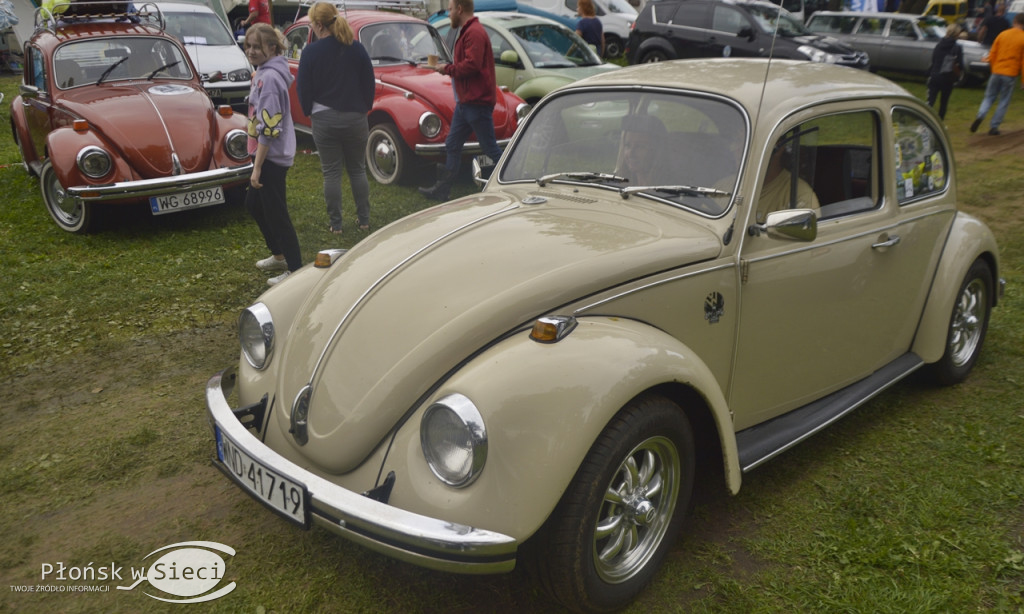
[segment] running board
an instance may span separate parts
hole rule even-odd
[[[738,432],[736,436],[740,465],[743,472],[747,472],[813,435],[840,419],[923,365],[923,361],[915,353],[907,353],[860,381],[823,398],[768,421]]]

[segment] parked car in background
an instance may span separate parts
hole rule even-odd
[[[253,70],[249,62],[226,23],[210,8],[202,4],[187,2],[160,2],[158,6],[164,17],[166,31],[181,40],[200,74],[200,78],[215,104],[229,104],[237,110],[244,112]]]
[[[372,60],[377,81],[375,100],[369,116],[370,132],[366,153],[366,168],[378,183],[390,184],[408,179],[417,164],[416,156],[439,160],[444,157],[444,143],[455,107],[455,99],[450,77],[439,74],[426,66],[428,55],[438,55],[440,63],[451,62],[451,57],[436,29],[424,20],[398,13],[380,11],[348,10],[346,17],[358,39],[366,48]],[[506,88],[499,86],[493,114],[496,135],[499,145],[504,146],[516,130],[519,120],[529,112],[529,105]],[[303,16],[284,32],[288,48],[287,59],[293,75],[297,75],[302,49],[314,39],[308,17]],[[303,115],[294,83],[291,88],[292,115],[297,130],[311,132],[311,119]],[[468,155],[482,152],[478,142],[468,142],[463,151]]]
[[[20,94],[10,105],[11,128],[29,172],[39,177],[43,200],[50,215],[61,229],[77,233],[93,230],[102,213],[98,205],[147,202],[156,216],[225,202],[229,189],[246,185],[252,166],[247,150],[246,119],[226,105],[215,107],[180,41],[163,30],[164,19],[156,6],[149,3],[127,17],[128,2],[73,2],[56,22],[36,10],[34,35],[25,43],[26,60]]]
[[[934,16],[942,19],[948,24],[964,21],[968,15],[968,4],[967,0],[929,0],[922,14],[926,16]]]
[[[506,87],[531,105],[556,88],[581,78],[618,69],[618,65],[603,62],[596,52],[573,31],[554,21],[521,13],[484,12],[476,14],[489,37],[494,54],[497,85]],[[436,26],[441,36],[446,37],[452,28],[446,16],[436,17]]]
[[[612,58],[620,56],[623,52],[625,43],[638,14],[636,9],[625,0],[593,0],[596,15],[601,22],[605,38],[605,57]],[[562,15],[572,19],[577,19],[577,0],[518,0],[520,4],[527,4],[546,11]]]
[[[993,235],[980,220],[958,211],[954,152],[936,115],[917,97],[873,73],[802,61],[714,59],[625,68],[572,83],[545,97],[528,116],[481,192],[419,212],[377,231],[347,251],[329,250],[254,301],[239,317],[240,362],[208,380],[205,396],[218,468],[242,490],[297,528],[321,527],[390,556],[430,568],[467,573],[503,573],[522,563],[559,604],[576,610],[609,611],[625,606],[650,580],[681,532],[696,484],[738,492],[749,472],[841,418],[917,370],[941,385],[964,381],[982,352],[990,311],[1000,297],[999,254]]]
[[[738,0],[660,0],[648,3],[640,14],[627,43],[626,54],[630,64],[654,62],[677,59],[712,57],[766,57],[770,54],[777,59],[794,59],[868,69],[868,55],[832,38],[811,33],[783,9],[769,2]]]
[[[872,70],[881,70],[922,75],[928,74],[935,45],[945,36],[947,24],[939,17],[897,13],[844,12],[822,11],[813,14],[808,21],[806,29],[818,34],[834,37],[868,54]],[[989,73],[989,65],[983,59],[988,49],[976,41],[960,40],[964,61],[960,84],[986,80]]]

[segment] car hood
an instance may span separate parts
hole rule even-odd
[[[386,86],[391,86],[412,94],[435,109],[449,125],[454,112],[455,98],[451,78],[424,67],[410,65],[406,64],[376,68],[376,78]],[[511,136],[510,128],[514,130],[515,107],[504,92],[499,91],[494,110],[494,123],[498,138],[506,138]]]
[[[81,88],[68,93],[63,100],[64,107],[75,116],[86,119],[97,133],[104,135],[108,145],[120,154],[142,179],[209,170],[214,150],[212,135],[217,132],[212,129],[214,108],[207,94],[191,83],[132,81],[106,84],[93,88]],[[133,99],[133,104],[125,104],[128,99]]]
[[[594,66],[548,67],[535,66],[535,74],[539,77],[553,77],[565,79],[567,83],[620,68],[617,64],[603,63]]]
[[[834,38],[815,34],[808,34],[792,37],[788,39],[799,45],[810,45],[823,51],[835,54],[851,54],[856,52],[854,48]]]
[[[361,241],[329,270],[299,310],[283,343],[275,415],[283,431],[288,432],[292,401],[309,382],[313,389],[308,418],[309,443],[295,449],[323,471],[337,475],[354,469],[407,413],[453,368],[504,334],[576,300],[653,273],[716,257],[721,251],[720,239],[680,210],[634,198],[626,205],[615,195],[615,202],[579,197],[536,205],[524,204],[510,192],[484,192],[410,216]]]
[[[185,44],[186,49],[193,63],[201,74],[208,75],[220,71],[225,75],[225,80],[230,72],[242,69],[252,70],[244,54],[237,45],[209,45]],[[232,85],[249,82],[226,82]]]

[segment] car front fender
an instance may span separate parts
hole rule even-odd
[[[514,93],[518,96],[526,101],[532,101],[536,102],[555,89],[572,82],[573,80],[565,77],[543,76],[529,80],[519,85]]]
[[[975,260],[982,257],[990,265],[995,285],[993,289],[993,307],[998,296],[998,282],[999,268],[997,244],[991,231],[984,223],[968,214],[959,211],[954,220],[935,275],[913,345],[912,350],[928,364],[937,361],[944,355],[953,307],[965,275]]]
[[[46,148],[53,167],[59,181],[66,188],[90,184],[110,183],[113,176],[114,181],[136,179],[134,172],[123,159],[118,148],[114,147],[97,133],[91,130],[77,131],[69,127],[52,130],[46,137]],[[90,145],[102,148],[109,154],[112,162],[112,170],[108,175],[97,180],[88,179],[79,171],[76,161],[77,154],[85,147]]]
[[[474,357],[439,387],[400,429],[380,475],[393,471],[397,476],[390,504],[417,513],[496,531],[524,540],[533,534],[553,511],[599,434],[626,403],[645,391],[668,383],[690,387],[702,397],[718,427],[730,488],[738,489],[740,474],[731,417],[718,384],[710,369],[681,342],[642,322],[608,317],[581,318],[576,329],[558,343],[544,344],[529,339],[529,330],[516,333]],[[485,464],[476,481],[463,488],[448,487],[435,476],[425,462],[420,439],[420,423],[425,411],[433,402],[455,392],[465,396],[477,406],[486,428],[488,451]]]

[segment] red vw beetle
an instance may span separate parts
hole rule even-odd
[[[77,2],[67,5],[55,20],[46,9],[36,10],[34,35],[24,45],[26,60],[20,94],[11,104],[11,128],[28,171],[39,176],[43,199],[52,219],[65,231],[80,233],[93,229],[99,214],[98,203],[148,203],[154,216],[225,202],[225,190],[245,184],[253,168],[246,150],[245,119],[226,106],[216,108],[201,84],[199,75],[178,40],[164,32],[163,19],[156,5],[146,4],[132,10],[129,2]]]
[[[413,154],[440,159],[444,152],[444,146],[455,104],[451,80],[426,67],[428,54],[438,55],[441,62],[450,62],[450,55],[437,31],[425,21],[408,15],[384,11],[350,10],[345,16],[359,40],[366,48],[373,62],[377,83],[374,105],[369,115],[370,131],[366,154],[367,169],[379,183],[390,184],[405,179],[416,164]],[[513,135],[520,119],[531,109],[523,100],[505,88],[500,88],[493,114],[497,141],[503,147]],[[292,74],[297,75],[299,60],[303,47],[313,40],[308,17],[302,17],[286,30],[285,35],[289,49],[287,55]],[[297,131],[310,132],[310,119],[302,114],[294,83],[291,90],[292,115]],[[471,140],[463,149],[467,155],[481,153],[479,144]]]

